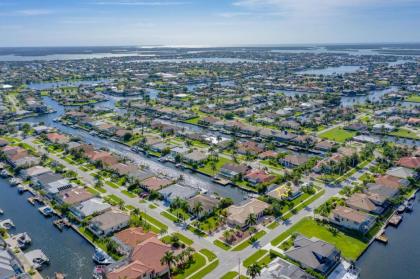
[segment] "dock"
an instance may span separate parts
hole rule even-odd
[[[376,240],[382,243],[387,244],[388,242],[388,238],[385,234],[385,230],[381,230],[381,232],[377,234],[376,238],[375,236],[375,240]]]
[[[401,215],[395,214],[389,219],[388,224],[389,224],[396,227],[402,222],[403,216]]]
[[[65,227],[69,228],[71,225],[71,223],[66,219],[58,219],[54,221],[53,222],[53,223],[61,232],[64,228]]]
[[[44,266],[49,264],[49,260],[42,250],[38,249],[25,253],[25,256],[28,260],[31,265],[37,270],[42,270]]]

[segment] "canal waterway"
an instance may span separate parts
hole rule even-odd
[[[82,279],[91,278],[94,265],[92,258],[94,251],[94,247],[90,245],[87,241],[76,232],[71,229],[65,229],[62,233],[52,224],[53,218],[46,218],[38,211],[37,207],[30,204],[26,199],[32,195],[27,193],[20,195],[15,187],[11,187],[7,180],[0,178],[0,208],[4,210],[4,215],[0,215],[0,220],[7,219],[11,219],[14,223],[16,227],[8,232],[12,234],[27,232],[32,240],[32,244],[25,252],[40,248],[47,256],[50,260],[50,264],[40,273],[45,277],[53,278],[55,272],[61,272],[67,275],[67,278],[76,279]]]
[[[368,249],[362,257],[358,260],[357,265],[361,270],[360,279],[419,279],[420,277],[420,198],[418,193],[413,212],[404,214],[404,219],[398,228],[390,227],[386,228],[386,234],[389,238],[389,242],[386,246],[378,242],[374,242]]]

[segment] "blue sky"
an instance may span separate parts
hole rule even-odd
[[[0,46],[58,46],[81,45],[187,45],[212,46],[266,44],[343,43],[376,42],[420,42],[420,0],[17,0],[0,0]]]

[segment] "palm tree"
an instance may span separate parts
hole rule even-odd
[[[261,267],[259,264],[254,264],[250,265],[247,269],[247,275],[251,277],[253,279],[260,275],[261,273],[262,268]]]
[[[249,214],[249,215],[246,220],[245,223],[248,227],[255,226],[257,223],[257,219],[255,214],[253,213]]]
[[[161,259],[160,262],[162,265],[167,264],[169,268],[169,278],[171,278],[170,271],[171,273],[171,266],[176,263],[176,258],[175,260],[174,252],[172,251],[167,251]]]
[[[192,209],[192,211],[197,218],[198,218],[201,213],[204,210],[201,202],[197,202]]]

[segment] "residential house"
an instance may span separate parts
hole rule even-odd
[[[398,189],[408,186],[410,182],[408,180],[399,178],[394,176],[388,175],[383,175],[375,179],[375,183],[383,185],[390,188]]]
[[[263,152],[258,155],[258,158],[263,160],[268,159],[273,159],[277,158],[278,154],[278,152],[272,150],[268,150]]]
[[[260,169],[251,169],[244,177],[244,179],[253,185],[255,185],[263,183],[268,183],[272,181],[277,177],[275,176],[270,174],[264,170]]]
[[[236,146],[237,148],[237,152],[240,154],[246,155],[247,154],[253,155],[255,156],[264,151],[264,149],[263,145],[257,143],[252,141],[245,141],[247,142],[242,142],[237,144]]]
[[[304,165],[307,161],[308,163],[309,158],[307,156],[301,155],[288,155],[283,158],[282,158],[278,161],[284,166],[290,168],[299,167],[297,166]]]
[[[330,273],[340,261],[341,257],[341,252],[332,245],[316,238],[309,239],[301,235],[298,235],[295,240],[292,248],[285,252],[285,255],[291,259],[298,262],[305,268],[309,268],[321,273],[321,274],[326,275]]]
[[[291,185],[284,184],[282,185],[273,185],[268,188],[272,189],[266,194],[271,197],[279,200],[283,200],[286,199],[290,201],[295,199],[301,195],[302,195],[302,193],[301,189],[292,183]]]
[[[110,205],[99,198],[91,198],[91,199],[84,201],[79,204],[70,207],[70,210],[73,214],[80,222],[87,217],[91,216],[95,214],[101,214],[111,209],[111,205]]]
[[[400,158],[397,162],[397,165],[408,168],[417,170],[420,169],[420,157],[416,157],[412,156],[413,157],[406,156],[408,157],[404,157]]]
[[[57,194],[61,191],[63,191],[72,187],[72,186],[69,180],[64,177],[60,174],[56,173],[45,173],[40,175],[33,178],[32,180],[35,186],[41,188],[46,191],[47,195],[51,197],[52,197]]]
[[[69,142],[70,140],[67,136],[62,134],[56,133],[48,133],[46,136],[48,140],[49,141],[53,143],[61,144],[65,144]]]
[[[400,178],[401,179],[407,179],[412,178],[417,176],[416,171],[413,170],[408,168],[402,167],[395,167],[390,169],[385,173],[388,175]]]
[[[219,172],[219,174],[220,176],[225,177],[232,180],[234,179],[238,179],[239,177],[243,177],[248,171],[250,168],[249,166],[236,164],[231,163],[227,163],[222,166]]]
[[[206,150],[199,149],[195,149],[191,152],[183,155],[183,160],[189,164],[195,164],[199,165],[199,166],[204,164],[208,157],[208,154]]]
[[[279,278],[288,279],[314,279],[317,278],[309,274],[302,269],[295,265],[279,257],[277,257],[272,261],[262,270],[261,275],[255,278],[262,279],[281,279]]]
[[[71,206],[88,200],[94,197],[93,195],[84,188],[80,187],[74,187],[76,188],[72,188],[64,190],[60,192],[56,195],[55,199],[58,203],[62,204],[66,204]]]
[[[156,237],[156,234],[152,232],[147,231],[147,232],[142,229],[143,228],[135,227],[130,227],[132,228],[128,228],[116,233],[113,237],[113,238],[119,245],[123,247],[124,251],[129,252],[130,252],[139,244],[151,238]]]
[[[199,215],[198,217],[201,217],[211,213],[215,209],[217,208],[219,204],[219,200],[210,196],[201,194],[200,194],[191,198],[187,201],[189,206],[190,210],[194,208],[197,204],[201,204],[203,210],[202,211]]]
[[[331,222],[348,229],[357,231],[364,234],[368,232],[374,225],[376,221],[375,217],[369,214],[353,209],[349,207],[341,206],[337,206],[332,212],[332,216],[330,219]]]
[[[193,197],[198,193],[197,189],[191,187],[178,184],[173,184],[159,191],[163,196],[166,201],[170,203],[176,198],[179,198],[187,200]]]
[[[369,192],[365,192],[367,193],[355,193],[349,197],[346,201],[346,205],[351,208],[358,210],[364,211],[370,213],[380,214],[385,210],[384,206],[385,200],[381,198],[377,195],[373,193]]]
[[[152,176],[140,182],[140,186],[148,191],[157,191],[162,189],[174,183],[173,181],[165,178],[161,178],[156,176]]]
[[[20,176],[24,179],[30,179],[46,173],[50,173],[52,172],[51,169],[41,166],[33,166],[33,167],[22,170],[21,169]]]
[[[251,213],[256,216],[257,220],[261,218],[264,214],[265,210],[269,208],[269,204],[255,198],[252,198],[239,205],[232,205],[227,208],[227,223],[232,226],[238,226],[243,229],[247,227],[246,222]]]
[[[124,212],[119,210],[113,209],[102,213],[102,214],[92,218],[89,222],[88,229],[94,234],[99,237],[103,237],[107,236],[128,226],[130,220],[130,216]]]

